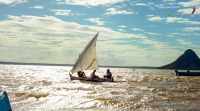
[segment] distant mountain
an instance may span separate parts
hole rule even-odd
[[[189,70],[187,69],[192,70],[200,70],[200,60],[199,58],[193,50],[189,49],[185,51],[184,54],[183,54],[175,61],[169,64],[164,66],[158,67],[158,69],[174,69],[185,70]]]

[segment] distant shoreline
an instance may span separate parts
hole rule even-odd
[[[0,62],[0,65],[29,65],[44,66],[73,66],[73,64],[54,64],[40,63],[27,63],[13,62]],[[136,68],[141,69],[157,69],[158,67],[144,66],[105,66],[99,65],[99,67],[103,67],[116,68],[131,68],[138,69]]]

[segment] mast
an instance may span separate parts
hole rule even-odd
[[[81,59],[81,55],[79,54],[80,61],[81,67],[81,71],[82,73],[82,68]]]

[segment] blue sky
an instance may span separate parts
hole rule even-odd
[[[64,64],[74,64],[79,55],[90,40],[99,31],[99,36],[97,42],[97,57],[99,65],[132,66],[160,66],[165,65],[174,61],[189,48],[193,50],[200,56],[200,0],[31,0],[1,0],[0,3],[1,10],[0,23],[0,61],[17,62],[47,63]],[[191,15],[194,6],[196,9],[195,13]],[[172,16],[167,16],[169,11]]]

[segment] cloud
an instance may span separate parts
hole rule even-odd
[[[166,8],[165,4],[155,4],[157,5],[153,5],[155,6],[162,9],[162,8]]]
[[[123,8],[123,6],[114,6],[117,8]]]
[[[181,17],[167,17],[166,20],[166,22],[171,23],[169,22],[173,23],[171,22],[183,21],[187,21],[189,20]]]
[[[118,27],[122,28],[126,28],[126,26],[124,25],[122,25]]]
[[[200,36],[200,34],[198,33],[194,33],[195,36]]]
[[[158,22],[163,20],[166,19],[159,16],[152,16],[154,17],[149,17],[147,18],[149,21]]]
[[[178,4],[184,7],[194,7],[200,5],[200,1],[198,0],[191,0],[187,2],[179,2]]]
[[[154,7],[149,7],[150,10],[155,10]]]
[[[166,20],[167,23],[175,23],[175,22],[183,24],[187,24],[200,25],[200,22],[196,21],[191,21],[188,19],[180,17],[167,17]]]
[[[91,18],[87,19],[84,19],[89,21],[95,23],[98,25],[104,25],[105,22],[104,21],[100,21],[101,18]]]
[[[176,2],[176,0],[162,0],[162,2]]]
[[[149,32],[144,32],[151,35],[161,35],[161,34]]]
[[[25,2],[29,2],[26,0],[0,0],[0,4],[8,4],[6,5],[15,4],[13,5],[17,4],[21,4]]]
[[[132,30],[137,31],[144,31],[144,30],[136,28],[132,28]]]
[[[147,4],[141,3],[137,3],[134,5],[139,6],[149,6]]]
[[[161,42],[148,39],[144,39],[140,42],[144,44],[150,44],[152,48],[153,47],[157,49],[154,50],[159,49],[163,49],[168,48],[171,46],[167,45],[170,43],[164,42],[166,43]],[[171,48],[172,48],[173,47],[171,47]]]
[[[153,2],[149,2],[148,5],[153,5],[154,3]]]
[[[125,32],[127,32],[123,29],[118,29],[118,31]]]
[[[87,44],[92,37],[99,31],[99,37],[97,43],[97,51],[99,63],[101,65],[106,63],[101,61],[107,60],[106,64],[115,65],[111,63],[118,62],[111,58],[107,59],[108,55],[111,53],[115,55],[116,59],[119,59],[123,61],[131,60],[130,50],[137,49],[138,51],[138,46],[132,46],[133,38],[137,38],[139,40],[143,39],[147,39],[147,37],[141,34],[127,33],[123,32],[115,31],[113,29],[100,26],[96,26],[82,25],[74,22],[70,22],[64,21],[53,16],[30,16],[26,15],[18,16],[9,15],[7,20],[0,21],[0,35],[4,41],[0,41],[1,46],[0,49],[1,50],[0,54],[4,61],[21,62],[31,62],[36,63],[34,62],[47,63],[63,63],[74,64],[78,56]],[[125,65],[133,63],[130,61],[119,65]],[[9,55],[13,55],[12,58],[9,58]],[[125,52],[122,56],[120,52]]]
[[[156,25],[150,25],[148,26],[154,27]]]
[[[180,34],[178,33],[170,33],[174,35]]]
[[[177,39],[178,42],[182,45],[191,45],[193,43],[189,42],[188,42],[182,39]]]
[[[45,7],[41,6],[32,6],[34,7],[29,7],[32,8],[39,9],[43,9]]]
[[[52,12],[55,12],[55,16],[56,15],[69,16],[71,11],[72,10],[68,10],[56,9],[51,9]]]
[[[125,10],[122,10],[114,8],[109,8],[108,10],[107,8],[105,15],[113,15],[122,14],[120,15],[125,14],[139,14],[137,12],[133,12],[129,11],[129,12]]]
[[[55,3],[60,4],[76,5],[88,6],[92,6],[107,5],[111,5],[123,2],[126,0],[66,0],[64,1],[58,1]]]
[[[174,35],[166,35],[169,37],[174,37]]]
[[[178,29],[186,32],[191,32],[198,31],[199,32],[200,31],[200,27],[185,27],[187,28]]]
[[[186,13],[188,17],[192,12],[193,10],[193,8],[187,8],[185,9],[180,9],[176,12],[182,13],[184,15],[185,14],[186,16]],[[194,15],[199,14],[200,14],[200,10],[196,9],[194,13]]]
[[[148,17],[153,17],[155,15],[145,15]]]
[[[179,8],[181,7],[177,5],[177,7],[176,4],[172,3],[166,3],[164,4],[155,4],[154,6],[158,8],[164,9],[167,8],[165,9],[175,8]],[[174,4],[175,6],[173,6]]]

